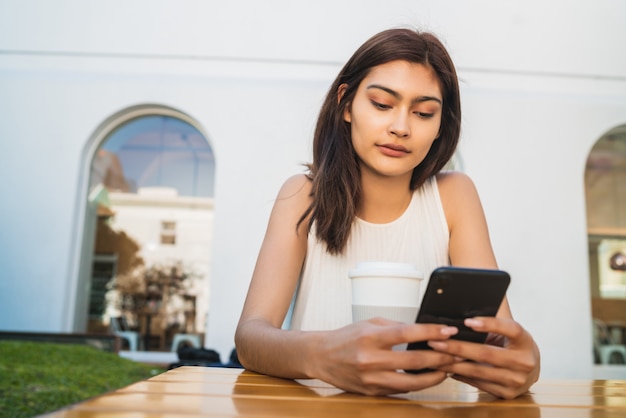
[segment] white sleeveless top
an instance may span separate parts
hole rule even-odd
[[[352,323],[351,292],[351,283],[347,273],[360,261],[378,261],[411,263],[425,275],[421,287],[420,303],[432,270],[440,266],[449,265],[448,245],[449,241],[449,230],[441,202],[436,180],[433,175],[422,187],[415,191],[407,210],[397,219],[387,224],[374,224],[356,218],[344,253],[340,255],[331,255],[326,250],[326,245],[317,239],[313,230],[308,237],[308,245],[306,257],[295,298],[289,328],[295,330],[329,330],[338,328]]]

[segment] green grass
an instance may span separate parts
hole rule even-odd
[[[128,385],[165,371],[149,365],[134,362],[120,357],[114,353],[104,352],[85,345],[64,344],[12,341],[0,341],[0,417],[15,418],[30,417],[59,409],[63,407]]]

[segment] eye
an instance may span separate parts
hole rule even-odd
[[[377,102],[378,101],[371,100],[372,105],[376,108],[382,110],[386,110],[391,108],[391,106]]]
[[[425,119],[429,119],[433,117],[434,115],[434,113],[418,112],[413,112],[419,117]]]

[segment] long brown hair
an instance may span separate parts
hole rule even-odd
[[[309,216],[308,231],[315,224],[316,237],[327,245],[327,251],[332,254],[341,254],[347,243],[352,225],[361,201],[361,179],[358,158],[352,146],[350,124],[343,119],[345,109],[350,105],[361,82],[373,67],[395,60],[401,60],[425,65],[434,71],[439,81],[443,96],[443,106],[440,132],[438,140],[434,142],[425,158],[413,171],[410,186],[411,190],[417,189],[430,177],[439,172],[454,154],[460,134],[461,115],[459,87],[455,67],[446,49],[435,35],[410,29],[389,29],[373,36],[362,45],[347,62],[331,85],[321,109],[314,134],[313,153],[313,162],[308,165],[310,178],[312,182],[312,203],[299,220],[298,226]],[[347,86],[339,99],[339,90],[342,85]]]

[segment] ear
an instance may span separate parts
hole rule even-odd
[[[339,103],[343,97],[347,89],[348,85],[344,83],[339,86],[337,93],[337,102]],[[345,109],[344,111],[344,115],[343,116],[345,121],[349,123],[351,122],[350,105],[348,104]]]

